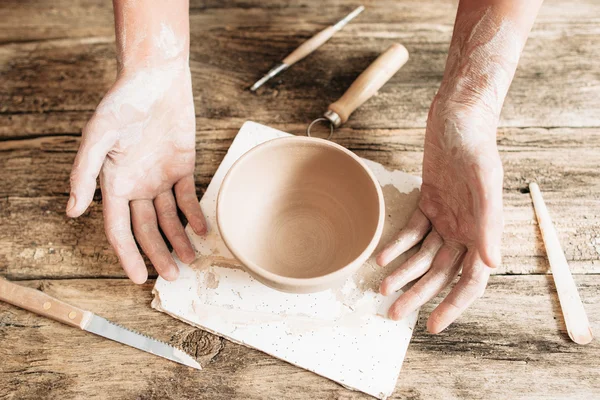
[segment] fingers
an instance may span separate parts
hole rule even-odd
[[[430,228],[431,224],[427,218],[419,208],[412,214],[411,218],[407,224],[399,233],[396,238],[383,249],[376,258],[377,265],[384,266],[388,264],[401,254],[414,246],[423,238]]]
[[[450,283],[459,272],[465,250],[464,247],[454,244],[445,243],[440,249],[436,255],[430,270],[416,283],[406,292],[401,295],[391,307],[388,313],[389,317],[394,320],[400,320],[433,298]]]
[[[442,331],[458,318],[466,308],[468,308],[474,301],[482,296],[486,287],[491,272],[491,268],[484,264],[476,250],[471,250],[467,255],[463,264],[462,274],[460,279],[448,295],[435,309],[431,314],[427,323],[427,328],[430,333],[438,333]]]
[[[190,263],[194,261],[195,257],[195,253],[189,239],[186,234],[177,212],[177,206],[172,192],[170,190],[161,194],[155,198],[154,203],[160,227],[171,244],[177,255],[183,262]]]
[[[105,231],[109,242],[115,250],[122,266],[128,276],[134,283],[141,284],[145,282],[147,278],[147,270],[144,262],[139,252],[131,231],[131,227],[129,202],[125,199],[107,196],[103,196],[103,203],[105,227]]]
[[[492,268],[499,267],[502,261],[501,252],[501,239],[504,225],[502,200],[503,190],[503,172],[502,165],[499,158],[496,153],[496,157],[486,160],[476,172],[479,187],[475,197],[478,219],[478,234],[477,248],[483,262]]]
[[[143,251],[148,257],[156,269],[160,276],[167,280],[175,280],[178,276],[179,270],[164,241],[158,229],[157,220],[153,202],[150,200],[135,200],[131,202],[132,222],[135,236]]]
[[[404,263],[390,275],[383,280],[379,291],[384,295],[389,295],[399,290],[408,283],[420,277],[428,271],[435,256],[444,242],[436,230],[432,230],[424,241],[419,251]]]
[[[96,187],[96,181],[107,154],[113,146],[116,140],[116,134],[109,132],[100,132],[98,125],[94,118],[85,126],[82,136],[83,138],[72,168],[70,179],[71,185],[70,197],[66,209],[67,216],[74,218],[80,216],[88,207],[92,201]]]
[[[199,235],[204,235],[207,231],[206,222],[196,195],[195,184],[193,176],[187,176],[175,184],[175,192],[177,204],[186,217],[194,232]]]

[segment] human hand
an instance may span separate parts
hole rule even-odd
[[[483,295],[492,268],[501,265],[501,237],[503,228],[502,205],[503,171],[496,144],[496,131],[501,109],[515,72],[524,43],[542,0],[518,4],[509,1],[481,2],[473,0],[460,0],[442,84],[431,105],[426,128],[423,164],[423,181],[419,205],[406,226],[398,235],[377,257],[378,265],[386,265],[426,237],[419,251],[382,282],[380,290],[385,296],[399,290],[413,280],[420,279],[396,300],[389,310],[391,319],[401,319],[434,297],[453,281],[462,267],[461,278],[445,298],[430,315],[426,328],[436,334],[446,328],[477,298]]]
[[[195,119],[190,71],[186,60],[171,60],[163,64],[122,70],[116,82],[101,102],[94,114],[83,130],[81,144],[71,172],[71,193],[67,208],[67,216],[78,217],[86,210],[93,199],[98,174],[102,191],[105,232],[110,243],[115,250],[123,268],[133,283],[144,283],[147,278],[147,271],[131,231],[131,226],[138,242],[160,275],[167,280],[177,279],[178,269],[159,231],[159,226],[180,259],[187,263],[193,261],[195,253],[178,216],[177,208],[181,209],[195,233],[201,235],[206,232],[206,223],[196,195],[194,178],[195,156]]]
[[[425,238],[420,250],[383,281],[380,290],[382,294],[387,295],[399,290],[412,280],[420,279],[398,298],[389,310],[389,318],[400,320],[433,298],[454,280],[462,267],[461,278],[447,296],[430,315],[427,325],[428,330],[433,333],[439,333],[455,320],[474,300],[483,295],[492,268],[501,264],[500,244],[503,227],[502,208],[502,191],[503,171],[496,145],[496,133],[497,115],[487,108],[469,105],[456,108],[456,104],[449,104],[444,96],[437,96],[430,110],[426,131],[423,164],[423,181],[419,206],[407,224],[393,241],[384,248],[377,258],[377,263],[383,267]]]

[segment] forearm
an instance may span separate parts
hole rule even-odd
[[[114,9],[118,67],[120,71],[132,68],[159,66],[176,60],[188,63],[189,53],[189,0],[164,1],[142,0],[113,0]]]
[[[515,73],[521,52],[541,4],[543,0],[525,0],[521,1],[507,0],[461,0],[459,6],[443,80],[438,95],[438,100],[445,102],[447,107],[455,103],[456,107],[474,105],[484,108],[495,116],[499,116],[504,100]]]

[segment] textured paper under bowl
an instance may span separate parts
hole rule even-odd
[[[258,282],[242,269],[225,246],[218,232],[216,221],[216,198],[224,176],[233,163],[248,150],[261,143],[288,134],[253,122],[246,122],[237,135],[202,199],[201,204],[208,221],[209,233],[206,237],[197,237],[188,226],[187,231],[196,249],[198,258],[191,266],[178,262],[181,273],[178,280],[169,282],[159,278],[154,288],[153,307],[185,322],[231,340],[254,348],[335,381],[348,388],[361,391],[381,399],[391,395],[395,387],[417,317],[417,312],[398,322],[385,318],[387,309],[399,295],[384,297],[377,292],[383,277],[393,270],[405,259],[406,255],[385,268],[378,267],[372,257],[339,289],[310,294],[290,294],[277,291]],[[381,243],[386,243],[406,222],[417,204],[421,179],[399,171],[389,171],[377,163],[365,160],[381,184],[386,204],[386,221]]]

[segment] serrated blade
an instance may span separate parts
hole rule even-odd
[[[200,364],[183,351],[165,343],[149,337],[109,321],[96,315],[92,315],[84,330],[112,340],[147,352],[170,360],[199,370],[201,369]]]

